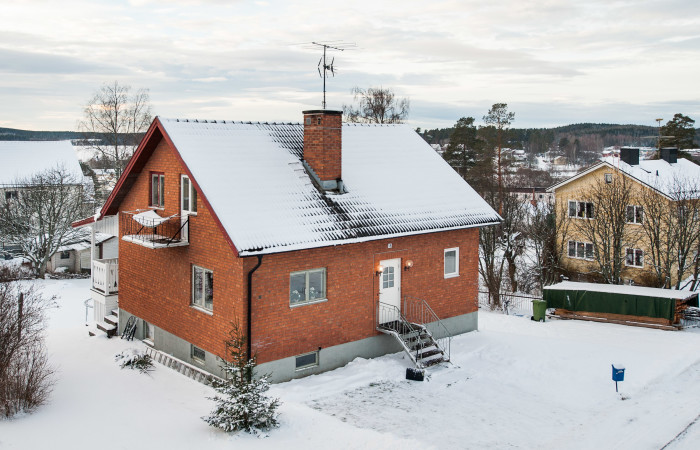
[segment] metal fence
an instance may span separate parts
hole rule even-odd
[[[479,307],[483,309],[488,309],[494,311],[501,311],[506,314],[516,314],[533,315],[533,300],[542,300],[542,296],[528,295],[529,294],[501,292],[498,295],[499,304],[494,305],[489,291],[479,291]]]

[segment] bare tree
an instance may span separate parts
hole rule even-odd
[[[593,244],[593,253],[592,257],[597,267],[596,271],[605,282],[611,284],[621,284],[621,273],[625,265],[626,256],[624,252],[627,247],[635,248],[640,236],[640,231],[633,227],[627,227],[628,219],[628,206],[633,205],[633,182],[623,175],[617,172],[607,182],[601,176],[579,194],[582,201],[576,212],[580,219],[570,221],[572,228],[582,237]],[[580,208],[581,204],[586,204],[584,208]]]
[[[503,220],[501,224],[480,229],[480,249],[479,272],[482,280],[491,295],[489,301],[492,307],[496,308],[501,306],[500,294],[504,286],[514,292],[518,291],[517,265],[524,248],[522,229],[525,211],[522,203],[513,196],[507,196],[500,200],[503,206]],[[487,202],[493,206],[499,202],[500,195],[492,184],[492,189],[482,194]]]
[[[366,89],[355,87],[351,91],[354,95],[354,100],[357,104],[357,108],[352,105],[343,105],[342,109],[347,122],[360,122],[385,124],[402,123],[408,117],[410,106],[410,101],[406,98],[397,98],[391,88],[375,88],[371,87]]]
[[[22,411],[28,412],[46,402],[51,390],[53,369],[49,366],[44,343],[45,310],[54,304],[54,299],[43,297],[26,284],[5,281],[0,284],[0,416],[10,417]]]
[[[115,80],[113,83],[105,84],[90,98],[84,110],[84,118],[78,124],[79,131],[83,133],[86,143],[99,154],[100,158],[108,162],[110,167],[115,170],[116,176],[120,177],[143,133],[148,127],[152,120],[148,89],[140,89],[132,94],[130,86],[120,84]]]
[[[652,267],[657,287],[662,287],[679,289],[683,280],[692,271],[694,275],[693,285],[697,284],[697,252],[700,245],[700,204],[697,198],[700,187],[695,180],[677,178],[672,181],[670,200],[651,189],[644,189],[640,198],[644,209],[643,228],[648,247],[647,261]]]
[[[535,282],[540,293],[545,286],[558,282],[563,272],[561,262],[565,251],[570,222],[567,218],[565,209],[546,202],[541,202],[532,208],[526,220],[524,230],[529,251],[525,253],[529,256],[530,264],[526,264],[523,269],[535,277]]]
[[[85,207],[83,185],[63,167],[58,167],[38,173],[27,179],[19,179],[13,182],[18,191],[17,197],[7,200],[1,205],[0,224],[0,241],[6,244],[19,246],[21,255],[30,261],[36,276],[43,278],[50,259],[67,239],[72,238],[76,233],[71,224],[88,213]]]

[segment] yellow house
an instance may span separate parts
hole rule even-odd
[[[554,192],[557,213],[566,218],[559,232],[559,248],[563,248],[562,265],[566,270],[578,274],[581,281],[598,281],[617,284],[625,283],[661,287],[673,287],[692,273],[700,240],[700,209],[697,204],[700,182],[700,166],[684,159],[678,160],[676,149],[663,149],[659,160],[639,160],[639,148],[622,148],[619,157],[609,156],[576,175],[549,188],[548,192]],[[693,208],[693,214],[683,213],[689,207]],[[682,267],[679,274],[679,254]]]

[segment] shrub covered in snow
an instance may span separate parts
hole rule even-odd
[[[246,343],[246,338],[241,332],[238,324],[233,324],[228,339],[225,343],[230,361],[222,361],[222,369],[225,375],[225,380],[214,380],[212,384],[218,395],[208,398],[215,402],[216,406],[210,415],[202,418],[210,425],[228,432],[234,432],[242,430],[255,435],[260,431],[267,431],[278,426],[278,416],[277,409],[280,404],[279,399],[267,397],[265,393],[269,390],[269,373],[256,378],[254,371],[256,364],[256,357],[247,358]]]
[[[153,365],[152,358],[148,355],[139,350],[131,348],[123,351],[115,356],[115,359],[122,369],[127,368],[137,370],[141,373],[148,373],[154,369]]]

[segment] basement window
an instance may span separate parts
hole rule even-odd
[[[304,304],[314,303],[326,300],[326,268],[308,270],[290,273],[290,306],[294,306]]]
[[[459,248],[444,249],[444,278],[448,278],[455,277],[459,276]]]
[[[320,365],[319,364],[319,351],[313,352],[297,356],[296,356],[295,360],[296,366],[295,370],[301,370]]]
[[[205,364],[206,354],[206,352],[202,349],[191,344],[191,357],[194,362],[198,364],[203,365]]]

